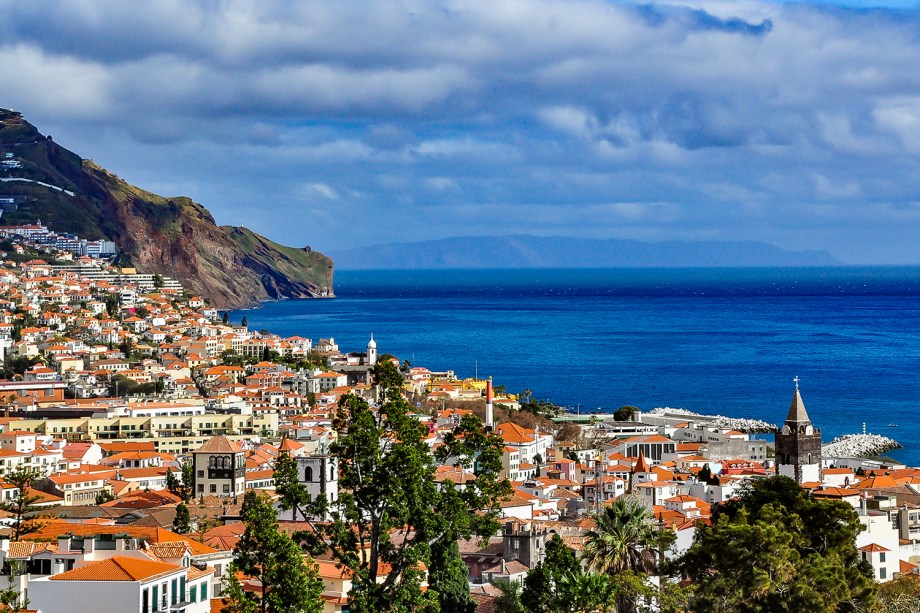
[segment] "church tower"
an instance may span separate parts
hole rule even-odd
[[[798,483],[820,481],[822,477],[821,458],[821,430],[815,428],[807,414],[798,386],[798,377],[796,377],[794,395],[784,426],[775,432],[775,448],[776,474],[792,478]]]
[[[372,332],[370,338],[370,339],[367,345],[366,350],[366,359],[368,365],[373,366],[377,363],[377,345]]]

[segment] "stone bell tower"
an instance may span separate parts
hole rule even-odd
[[[822,477],[821,446],[821,430],[814,427],[806,411],[799,389],[799,378],[795,377],[795,390],[791,405],[784,425],[775,432],[775,448],[776,474],[790,477],[798,483],[820,481]]]

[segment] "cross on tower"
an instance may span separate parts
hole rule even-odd
[[[796,375],[793,380],[795,384],[795,387],[798,392],[799,388],[799,377]]]

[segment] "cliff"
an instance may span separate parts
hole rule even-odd
[[[218,226],[206,208],[186,197],[162,197],[129,184],[90,160],[85,160],[41,134],[18,113],[0,109],[0,153],[11,154],[22,166],[0,171],[0,195],[14,196],[17,201],[15,209],[3,211],[2,224],[9,225],[40,220],[57,232],[72,232],[89,239],[109,239],[117,244],[122,260],[145,272],[155,272],[178,279],[191,290],[202,295],[218,308],[234,308],[252,305],[260,301],[286,298],[331,297],[333,293],[333,264],[331,259],[306,247],[302,249],[281,246],[243,227]]]

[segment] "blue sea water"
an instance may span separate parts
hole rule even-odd
[[[754,269],[507,270],[445,271],[357,271],[336,273],[336,300],[275,301],[258,309],[231,313],[234,322],[247,315],[250,327],[287,335],[334,337],[344,351],[362,350],[373,331],[380,351],[435,370],[454,369],[461,376],[490,375],[511,392],[530,388],[535,396],[585,411],[634,404],[645,410],[663,406],[782,422],[793,394],[793,377],[798,375],[806,408],[826,439],[863,429],[897,438],[905,447],[890,455],[912,465],[920,463],[920,268],[768,268]]]

